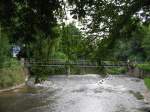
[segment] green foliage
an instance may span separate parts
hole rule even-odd
[[[150,53],[149,55],[150,47],[150,36],[149,31],[150,33],[149,26],[150,25],[139,25],[138,23],[137,27],[138,26],[136,30],[134,31],[130,37],[123,38],[121,39],[117,39],[112,43],[110,43],[110,39],[103,39],[100,43],[100,45],[98,49],[97,54],[101,56],[101,57],[105,57],[106,60],[128,60],[128,59],[132,61],[135,60],[138,62],[141,62],[149,60]],[[109,47],[107,46],[112,45]]]
[[[19,41],[26,44],[34,41],[34,35],[38,33],[36,32],[39,31],[43,32],[48,35],[51,35],[53,31],[52,32],[54,26],[55,27],[57,24],[57,15],[59,15],[61,7],[61,3],[57,0],[51,0],[53,1],[45,0],[43,2],[35,0],[29,1],[22,0],[24,1],[15,0],[13,1],[9,0],[6,2],[5,0],[1,0],[0,3],[0,21],[1,21],[3,26],[9,31],[10,28],[11,30],[12,35],[11,39],[14,43],[17,41]]]
[[[37,61],[45,62],[45,61],[50,59],[52,58],[56,58],[56,59],[61,57],[62,58],[66,58],[63,56],[65,56],[64,54],[60,52],[56,52],[59,46],[60,40],[60,35],[59,37],[60,32],[58,31],[60,31],[59,27],[55,27],[54,26],[52,35],[47,35],[44,33],[39,31],[35,36],[35,40],[34,42],[29,44],[28,46],[27,44],[27,49],[28,53],[27,53],[29,58],[32,58]],[[42,78],[53,73],[54,70],[50,68],[44,67],[39,67],[38,64],[34,64],[32,68],[30,70],[32,75],[33,75],[39,78]],[[49,37],[46,37],[47,36]]]
[[[143,13],[140,16],[141,18],[142,17],[148,14],[145,13],[148,13],[149,15],[149,4],[150,6],[149,0],[107,0],[94,0],[96,1],[90,0],[68,0],[70,4],[75,5],[76,5],[72,12],[75,16],[77,13],[80,18],[82,17],[82,22],[83,20],[87,23],[86,25],[89,29],[90,31],[88,32],[92,33],[95,32],[102,33],[102,37],[106,39],[106,35],[109,31],[109,37],[115,38],[115,39],[120,37],[121,38],[126,36],[124,35],[121,34],[123,33],[129,35],[131,34],[134,29],[135,28],[131,27],[132,25],[130,21],[133,17],[133,15],[137,17],[139,20],[139,17],[136,13],[137,12],[141,9],[144,9]],[[83,19],[83,18],[89,16],[92,18],[90,23],[88,18]],[[148,18],[146,18],[146,21],[148,21]],[[97,37],[99,37],[98,35]]]
[[[137,67],[145,72],[146,72],[150,73],[150,63],[146,63],[142,64],[138,64],[136,65]]]
[[[54,27],[53,29],[53,33],[51,35],[47,35],[41,31],[37,31],[37,33],[38,34],[34,35],[34,42],[28,43],[26,46],[26,51],[27,57],[36,59],[37,60],[50,59],[48,58],[52,57],[58,48],[60,40],[60,35],[59,37],[60,32],[58,31],[61,29],[57,29],[60,27]]]
[[[9,37],[8,33],[4,32],[4,30],[0,29],[0,89],[6,88],[9,87],[14,86],[23,82],[24,82],[25,78],[24,71],[21,65],[17,60],[13,59],[10,58],[10,45],[9,40],[8,36]]]
[[[8,39],[5,33],[1,31],[1,28],[0,30],[0,68],[2,68],[4,63],[5,63],[6,60],[7,62],[9,55],[10,51],[10,47]]]
[[[62,36],[60,46],[60,51],[64,53],[68,59],[69,60],[74,60],[82,56],[84,52],[83,49],[84,51],[84,44],[85,46],[84,40],[81,33],[78,28],[77,28],[72,24],[68,24],[70,25],[64,26],[64,28],[62,30],[62,34],[61,34]]]
[[[68,57],[66,56],[67,55],[62,52],[58,51],[54,53],[53,57],[55,57],[55,59],[62,59],[63,61],[67,61]]]
[[[144,78],[144,82],[148,89],[150,89],[150,78]]]
[[[112,39],[106,38],[102,39],[98,44],[98,48],[96,50],[96,56],[94,57],[100,57],[97,59],[101,60],[105,60],[109,59],[110,55],[111,53],[112,55],[112,48],[108,48],[110,47],[108,46],[111,40]]]
[[[131,52],[131,45],[129,41],[125,40],[117,40],[116,44],[114,48],[114,52],[113,55],[114,53],[114,58],[116,58],[120,60],[127,60],[127,59],[129,56]]]
[[[150,25],[146,26],[143,26],[141,31],[143,35],[141,36],[143,36],[142,47],[143,47],[147,57],[147,60],[150,60]]]
[[[8,87],[15,86],[15,85],[23,83],[25,80],[25,72],[22,67],[20,63],[21,62],[16,61],[18,60],[11,59],[11,60],[8,64],[7,62],[8,66],[6,67],[5,65],[5,68],[0,69],[0,89],[6,88]]]
[[[82,19],[82,23],[86,23],[85,28],[88,28],[88,33],[92,34],[94,33],[101,34],[94,37],[88,35],[89,42],[85,42],[86,39],[82,36],[81,32],[73,25],[68,25],[61,28],[57,25],[57,20],[63,19],[63,21],[65,17],[60,17],[61,15],[65,16],[64,6],[66,5],[66,2],[57,0],[43,0],[45,1],[37,0],[0,0],[0,21],[3,27],[6,31],[10,33],[9,42],[18,43],[21,45],[25,44],[25,55],[27,55],[27,58],[33,58],[40,61],[47,60],[50,58],[59,58],[69,62],[73,61],[77,59],[86,58],[90,58],[107,59],[111,60],[120,59],[118,60],[134,59],[135,56],[139,60],[149,59],[150,54],[149,51],[149,30],[145,26],[139,33],[137,30],[135,37],[140,34],[144,38],[142,41],[138,38],[135,38],[132,40],[125,39],[116,41],[119,38],[127,38],[131,36],[133,30],[137,29],[137,23],[141,22],[139,18],[140,17],[145,18],[145,21],[148,21],[149,15],[149,9],[146,7],[149,6],[149,0],[125,0],[121,1],[115,0],[79,0],[68,0],[69,4],[77,6],[71,10],[71,14],[75,17],[78,13],[79,18],[88,16],[88,18]],[[2,37],[0,41],[0,68],[4,63],[7,59],[9,50],[9,44],[7,38]],[[41,68],[35,67],[33,71],[38,74],[43,74],[45,73]],[[144,13],[139,16],[136,13],[142,8]],[[87,20],[91,16],[91,21]],[[92,41],[98,38],[100,40]],[[147,16],[141,16],[145,14]],[[48,71],[46,67],[46,71]]]
[[[30,44],[30,49],[29,47],[30,53],[29,52],[30,55],[30,59],[31,57],[38,60],[47,59],[49,47],[48,43],[48,39],[46,38],[44,33],[40,32],[39,31],[38,35],[35,35],[35,40],[36,38],[35,42]]]
[[[117,67],[115,68],[106,68],[105,71],[106,73],[114,75],[123,74],[127,72],[127,68],[123,67]]]

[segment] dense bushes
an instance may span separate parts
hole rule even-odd
[[[137,67],[141,70],[148,73],[150,72],[150,63],[145,63],[143,64],[137,64]]]
[[[4,35],[4,33],[0,31],[0,68],[2,68],[4,63],[5,63],[6,59],[7,61],[9,56],[10,51],[10,47],[8,39],[6,35],[5,33]]]
[[[0,89],[1,89],[17,85],[23,83],[25,80],[25,73],[22,66],[21,65],[19,61],[12,59],[7,63],[5,63],[5,67],[0,69]]]
[[[138,64],[136,66],[141,72],[142,70],[142,74],[145,78],[144,77],[144,82],[148,89],[150,89],[150,74],[149,76],[150,70],[150,63],[146,62],[148,63]]]
[[[0,33],[0,89],[1,89],[13,86],[21,83],[24,82],[25,78],[25,74],[23,73],[25,73],[22,67],[20,62],[14,59],[11,59],[10,52],[10,45],[8,37],[8,33],[4,32],[1,28]]]
[[[127,72],[127,68],[123,67],[118,67],[114,68],[106,68],[105,71],[106,73],[115,75],[118,74],[123,74]]]
[[[148,89],[150,89],[150,78],[144,78],[144,82]]]

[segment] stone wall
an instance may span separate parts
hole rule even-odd
[[[150,73],[147,73],[142,70],[141,70],[137,67],[135,67],[131,69],[128,69],[128,73],[126,73],[130,76],[141,78],[148,77],[150,77]]]

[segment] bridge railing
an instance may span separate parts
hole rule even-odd
[[[125,61],[101,61],[101,65],[104,66],[127,66],[127,62]]]
[[[86,66],[84,67],[89,66],[89,67],[92,66],[90,67],[94,66],[92,67],[105,66],[109,66],[107,67],[112,66],[112,67],[115,66],[127,66],[127,62],[125,61],[100,61],[100,62],[88,60],[83,60],[69,61],[70,62],[61,59],[57,59],[41,60],[29,59],[25,62],[30,65],[45,66],[58,66],[56,65],[61,66],[69,65],[78,66]]]

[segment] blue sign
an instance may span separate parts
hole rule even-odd
[[[13,57],[17,57],[17,56],[21,49],[20,46],[15,45],[14,47],[13,45],[12,52]]]

